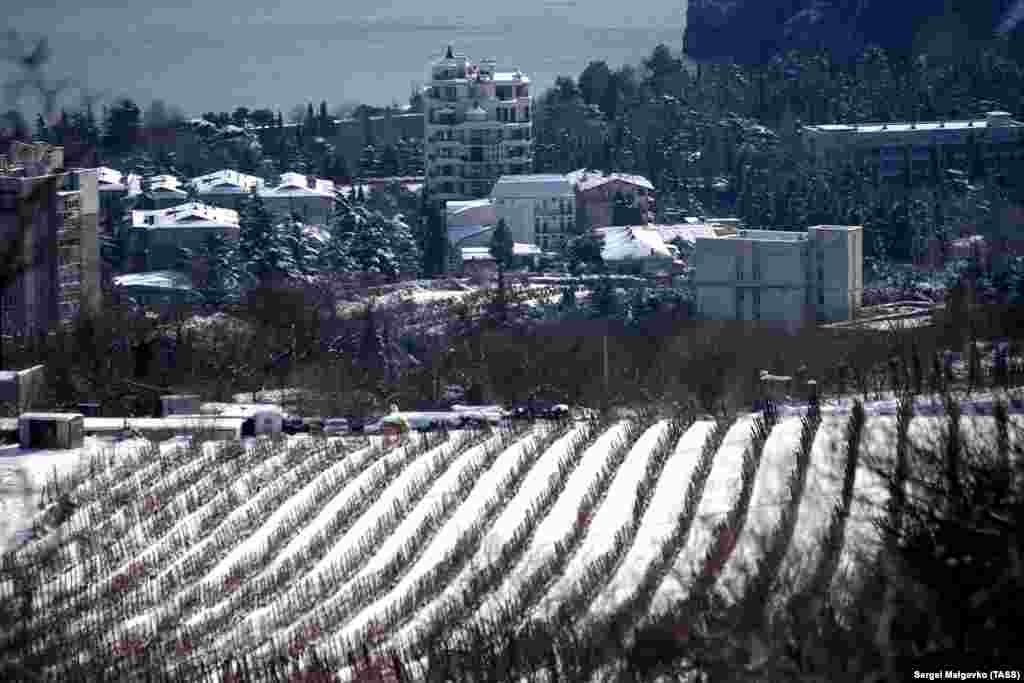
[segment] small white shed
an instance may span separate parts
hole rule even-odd
[[[18,420],[19,445],[23,448],[42,449],[69,449],[82,448],[84,441],[84,416],[76,413],[23,413]]]

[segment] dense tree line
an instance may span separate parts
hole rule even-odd
[[[957,60],[938,60],[894,55],[871,47],[854,60],[833,59],[827,51],[790,52],[758,65],[714,64],[691,67],[662,44],[637,68],[627,65],[614,69],[602,61],[592,61],[576,79],[561,76],[536,104],[535,171],[563,172],[582,167],[637,173],[652,179],[658,191],[660,218],[682,215],[737,215],[750,225],[768,228],[799,229],[814,223],[863,224],[868,234],[867,255],[877,255],[876,247],[897,260],[909,260],[928,238],[956,236],[964,229],[976,229],[984,234],[1003,235],[1013,226],[1007,208],[1021,199],[1019,162],[992,173],[981,162],[981,147],[972,147],[970,158],[961,166],[963,181],[936,168],[933,183],[915,183],[909,177],[883,183],[875,174],[850,162],[822,169],[812,166],[803,154],[798,136],[801,125],[821,123],[950,119],[980,116],[997,108],[1020,116],[1024,99],[1024,68],[1008,55],[1006,46],[996,42],[980,50],[965,51]]]

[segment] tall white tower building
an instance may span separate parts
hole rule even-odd
[[[454,54],[450,45],[445,55],[432,63],[429,84],[424,87],[425,145],[425,183],[435,199],[443,201],[476,199],[488,196],[499,176],[532,173],[533,163],[530,81],[518,68],[511,71],[496,71],[495,60],[484,60],[476,65],[464,55]]]

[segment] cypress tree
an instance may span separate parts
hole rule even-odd
[[[500,218],[491,239],[489,252],[496,262],[498,278],[498,291],[497,310],[500,317],[504,318],[507,312],[507,301],[504,276],[505,270],[512,265],[514,254],[514,246],[511,234],[504,219]]]

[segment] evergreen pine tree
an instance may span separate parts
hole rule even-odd
[[[570,270],[574,275],[587,268],[591,268],[599,270],[603,267],[603,260],[602,253],[604,245],[604,241],[602,233],[592,230],[585,209],[577,212],[576,223],[572,233],[566,245],[566,255]]]
[[[240,214],[240,236],[238,249],[242,266],[247,277],[247,285],[263,284],[282,273],[280,244],[272,216],[266,208],[263,201],[254,189],[243,205]]]
[[[329,238],[320,253],[319,264],[320,269],[324,271],[342,273],[356,272],[356,265],[352,253],[357,229],[356,218],[351,204],[344,200],[339,200],[329,225]]]
[[[205,281],[199,284],[200,295],[206,303],[215,305],[220,304],[233,300],[238,293],[239,279],[239,272],[238,251],[234,244],[221,235],[216,233],[207,237],[199,254],[206,265],[206,272]]]
[[[411,227],[404,221],[403,216],[399,215],[391,219],[389,241],[394,260],[393,269],[395,274],[410,273],[418,273],[422,260],[422,255]]]
[[[281,225],[281,239],[287,253],[288,269],[294,276],[307,276],[315,273],[320,257],[317,240],[309,239],[305,233],[305,226],[297,216],[293,216]]]
[[[368,211],[362,206],[354,208],[354,231],[355,237],[353,241],[352,254],[358,270],[362,272],[392,275],[394,274],[395,257],[389,237],[389,226],[383,216],[376,212]]]

